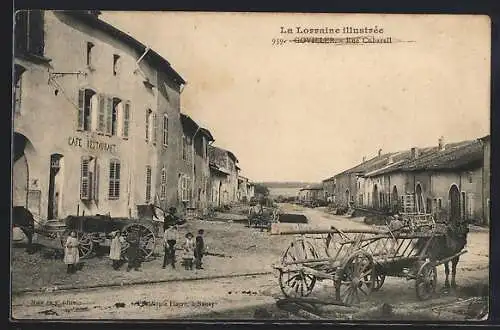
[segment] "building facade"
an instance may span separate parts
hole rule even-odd
[[[14,91],[14,117],[13,206],[25,206],[37,219],[59,219],[76,214],[108,214],[114,217],[137,217],[138,206],[150,203],[158,192],[157,179],[162,173],[157,169],[161,158],[169,159],[170,152],[175,155],[174,144],[162,153],[157,149],[164,147],[158,136],[157,121],[164,113],[170,113],[175,119],[181,87],[185,82],[162,57],[136,40],[99,19],[96,15],[87,12],[45,11],[22,11],[16,13],[15,28]],[[169,100],[160,100],[167,97],[159,95],[157,85],[169,84]],[[165,201],[178,184],[172,180],[165,187]],[[173,131],[181,123],[171,120],[168,127]]]
[[[212,194],[216,194],[216,198],[218,201],[218,205],[231,205],[237,201],[238,191],[238,179],[239,173],[238,160],[232,152],[221,148],[210,145],[208,148],[209,158],[212,165],[211,173],[215,174],[215,178],[211,180],[212,184],[211,190]],[[226,178],[221,177],[223,173],[227,174]],[[212,196],[211,200],[214,200],[213,195]]]

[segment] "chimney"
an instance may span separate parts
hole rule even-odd
[[[390,155],[388,158],[388,164],[393,164],[394,161],[393,156],[394,155]]]
[[[379,158],[382,154],[382,149],[379,149],[378,152],[378,156]]]
[[[363,164],[366,160],[366,156],[363,156],[362,160]]]
[[[445,137],[441,136],[438,141],[438,150],[441,151],[445,150],[445,147],[444,138]]]
[[[411,158],[412,160],[417,159],[419,155],[419,151],[418,148],[414,147],[412,148],[411,149]]]

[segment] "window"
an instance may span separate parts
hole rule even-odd
[[[180,177],[181,183],[180,181],[181,193],[181,201],[182,201],[186,202],[190,200],[190,178],[187,176],[182,176]]]
[[[145,136],[146,142],[149,142],[150,138],[150,131],[152,112],[149,108],[146,112],[145,132]]]
[[[117,98],[113,98],[112,108],[111,113],[111,135],[117,135],[118,129],[119,117],[121,114],[122,106],[122,102],[121,100]]]
[[[164,166],[161,171],[161,175],[160,194],[160,198],[161,200],[165,200],[166,198],[166,190],[167,176],[166,169]]]
[[[43,18],[44,14],[42,10],[24,10],[16,12],[15,25],[15,52],[18,53],[31,54],[39,56],[44,56],[44,29]]]
[[[114,54],[113,57],[113,74],[115,77],[118,73],[120,68],[119,63],[120,65],[120,56],[116,54]]]
[[[163,119],[163,125],[162,129],[163,133],[163,146],[168,146],[168,115],[166,114],[164,114]]]
[[[81,166],[80,189],[80,199],[86,201],[90,200],[91,198],[91,184],[90,161],[90,157],[82,157],[81,162]]]
[[[145,200],[146,202],[150,202],[151,198],[151,179],[152,175],[151,170],[151,166],[147,165],[146,168],[146,183],[145,196]]]
[[[440,210],[442,209],[442,200],[440,197],[437,201],[437,205],[439,211]]]
[[[96,105],[97,97],[96,93],[92,90],[88,89],[80,89],[78,95],[78,130],[91,131],[92,126],[93,109]]]
[[[152,140],[153,144],[156,144],[157,138],[157,118],[156,113],[153,113],[152,116],[152,132],[151,137],[152,135]]]
[[[86,63],[88,67],[92,67],[92,49],[94,48],[94,44],[91,42],[87,42],[86,57]]]
[[[16,113],[20,113],[21,111],[21,105],[22,85],[22,76],[25,70],[22,66],[18,65],[15,65],[14,74],[14,112]]]
[[[109,176],[109,199],[118,199],[120,195],[120,164],[119,160],[114,159],[110,161]]]
[[[462,218],[465,219],[466,217],[466,193],[462,191],[461,195],[462,195],[461,201],[462,203]]]
[[[99,166],[95,157],[87,156],[83,156],[81,159],[81,166],[80,189],[80,199],[86,201],[94,200],[97,201],[99,194],[98,190],[99,182]]]

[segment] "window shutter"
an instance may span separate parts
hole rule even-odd
[[[16,53],[21,53],[27,51],[28,22],[28,11],[26,10],[20,11],[15,14],[16,21],[15,19],[15,36],[14,40],[15,48]]]
[[[106,114],[106,96],[101,94],[100,93],[98,97],[99,99],[99,106],[97,131],[101,133],[105,133],[105,127],[106,123],[105,121],[106,117],[105,112]]]
[[[106,97],[107,102],[106,107],[106,133],[107,135],[111,135],[112,131],[112,124],[113,104],[113,100],[110,96]]]
[[[89,200],[90,198],[90,181],[89,162],[89,158],[87,157],[82,157],[81,162],[81,176],[80,195],[80,199],[83,200]]]
[[[95,159],[94,168],[94,183],[93,198],[97,203],[99,199],[99,166],[97,162],[97,159]]]
[[[158,131],[157,122],[157,118],[156,113],[153,113],[152,116],[153,123],[152,132],[152,141],[154,145],[156,143],[157,135],[157,129]]]
[[[146,197],[145,195],[146,202],[149,202],[151,198],[151,168],[150,166],[146,166]]]
[[[128,100],[125,104],[124,108],[123,123],[123,130],[122,135],[124,138],[128,138],[129,134],[129,130],[130,114],[130,103]]]
[[[115,165],[115,172],[116,170],[115,179],[115,185],[114,196],[117,198],[119,198],[120,194],[120,187],[121,169],[121,164],[120,162],[116,162]]]
[[[85,91],[84,89],[80,89],[78,92],[78,130],[83,130],[84,126],[84,118],[85,98]]]
[[[145,125],[145,138],[146,142],[149,142],[150,134],[149,136],[150,124],[150,113],[149,109],[146,110]]]

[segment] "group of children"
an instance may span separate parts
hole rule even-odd
[[[128,243],[127,252],[127,271],[134,270],[140,270],[141,260],[139,245],[139,237],[133,232],[128,235],[126,241],[119,231],[111,232],[112,237],[109,256],[112,261],[112,265],[113,269],[118,270],[125,261],[122,255],[122,250],[126,243]],[[202,264],[203,255],[206,253],[206,247],[203,236],[205,230],[199,229],[196,239],[190,231],[185,236],[185,240],[182,246],[182,257],[185,270],[193,270],[193,266],[197,269],[203,269]],[[167,265],[171,265],[175,270],[176,256],[176,244],[180,241],[180,237],[176,223],[175,208],[171,207],[164,220],[164,234],[163,238],[164,248],[164,256],[162,268],[166,268]],[[68,266],[67,272],[72,273],[76,272],[76,266],[79,261],[78,241],[76,233],[72,232],[66,241],[64,261]]]

